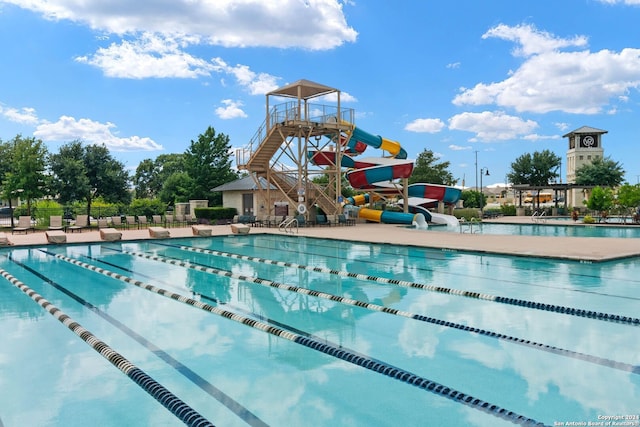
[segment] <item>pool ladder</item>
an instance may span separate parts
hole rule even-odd
[[[533,222],[546,222],[546,211],[542,211],[541,213],[537,210],[532,214],[531,218]]]
[[[460,229],[460,233],[467,233],[467,232],[471,234],[476,233],[480,233],[481,231],[481,221],[480,221],[474,217],[470,217],[472,218],[468,221],[467,222],[465,218],[461,218],[459,222]],[[474,224],[476,224],[477,229],[474,232]]]
[[[299,231],[299,227],[298,220],[295,218],[287,218],[282,221],[279,226],[279,231],[282,232],[289,233],[293,234],[293,227],[295,226],[296,233],[300,232]]]

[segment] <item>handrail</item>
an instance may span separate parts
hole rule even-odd
[[[293,225],[295,224],[296,229],[296,233],[299,233],[299,226],[297,218],[287,218],[289,219],[285,219],[281,222],[279,226],[279,230],[280,232],[291,233],[293,234]]]
[[[466,225],[468,230],[470,234],[477,233],[481,230],[478,230],[474,232],[473,229],[473,223],[480,224],[482,223],[477,218],[473,217],[468,221],[467,222],[463,216],[459,222],[460,229],[460,233],[466,233],[463,229],[463,225]]]
[[[537,209],[532,215],[531,218],[533,222],[540,222],[538,221],[545,222],[546,220],[546,211],[539,212]]]

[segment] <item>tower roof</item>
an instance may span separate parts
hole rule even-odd
[[[302,79],[270,92],[266,95],[276,95],[304,99],[311,98],[334,92],[338,92],[338,89],[333,88],[310,81],[308,80]]]
[[[576,134],[603,134],[608,133],[608,131],[595,128],[587,126],[583,126],[571,132],[570,132],[565,135],[563,135],[563,138],[569,137]]]

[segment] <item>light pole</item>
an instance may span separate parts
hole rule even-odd
[[[489,168],[484,167],[480,169],[480,201],[481,209],[483,209],[484,205],[483,186],[482,181],[483,175],[488,176],[490,175],[488,169]]]
[[[478,192],[478,162],[477,160],[478,150],[475,150],[475,182],[476,192]]]

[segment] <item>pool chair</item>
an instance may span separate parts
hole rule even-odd
[[[137,217],[138,223],[138,227],[141,228],[145,228],[149,225],[147,217],[144,215]]]
[[[35,232],[35,229],[31,223],[31,217],[28,215],[24,216],[19,216],[18,223],[13,229],[12,227],[12,234],[16,233],[17,232],[23,232],[26,234],[30,231]]]
[[[329,221],[325,215],[316,215],[316,225],[321,226],[331,226],[331,222]]]
[[[135,216],[125,216],[125,221],[126,227],[127,229],[134,228],[138,228],[138,224],[137,224]]]
[[[74,224],[66,228],[72,233],[76,231],[82,232],[85,228],[90,228],[89,223],[89,219],[88,215],[77,215],[76,219]]]
[[[67,242],[67,236],[65,232],[61,230],[47,230],[45,233],[48,243],[58,244],[62,244]]]
[[[162,226],[166,225],[166,223],[162,216],[163,215],[152,215],[152,225],[155,226]]]
[[[170,235],[169,230],[163,227],[149,227],[148,229],[150,237],[153,238],[166,238],[170,237]]]
[[[123,228],[124,226],[124,224],[122,222],[121,216],[115,216],[111,217],[109,222],[110,222],[112,228]]]
[[[49,223],[48,230],[64,230],[65,227],[63,226],[62,221],[62,216],[50,216],[49,219]]]

